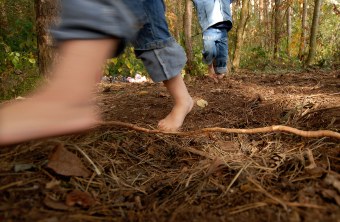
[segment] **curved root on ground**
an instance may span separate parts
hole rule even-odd
[[[106,122],[99,122],[100,126],[119,126],[123,127],[137,131],[148,133],[155,133],[172,135],[187,136],[215,132],[227,133],[246,134],[266,133],[275,132],[285,132],[295,134],[299,136],[306,137],[329,137],[333,138],[340,139],[340,133],[333,131],[328,130],[308,131],[300,130],[292,127],[281,125],[276,125],[265,127],[255,128],[249,129],[227,128],[214,127],[212,128],[205,128],[191,131],[181,132],[167,132],[155,129],[151,130],[151,129],[144,128],[130,123],[126,123],[118,121],[108,121]]]

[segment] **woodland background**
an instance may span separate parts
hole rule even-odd
[[[337,0],[242,0],[236,0],[232,5],[234,27],[229,34],[229,71],[244,69],[263,72],[277,70],[293,70],[297,71],[311,66],[329,69],[339,66],[340,50],[339,26],[340,4]],[[47,31],[50,24],[56,24],[58,20],[58,0],[34,0],[0,0],[0,101],[22,95],[36,86],[47,73],[53,57],[53,42]],[[201,59],[202,42],[200,29],[192,1],[188,0],[165,0],[167,7],[167,17],[170,30],[179,43],[186,49],[188,61],[185,71],[187,78],[191,76],[200,76],[205,74],[205,67]],[[134,76],[137,72],[147,75],[141,62],[135,58],[132,48],[127,48],[126,53],[118,58],[109,60],[105,69],[105,74],[111,76]]]
[[[186,51],[189,60],[183,72],[190,95],[197,101],[178,135],[167,135],[153,131],[158,121],[166,116],[172,108],[172,101],[163,85],[150,82],[138,84],[121,81],[120,77],[134,76],[137,72],[147,76],[141,62],[135,58],[132,47],[128,47],[121,57],[107,60],[105,75],[117,78],[117,82],[97,84],[96,103],[101,111],[104,124],[84,133],[27,142],[0,149],[0,221],[40,222],[115,221],[206,221],[237,222],[241,221],[258,222],[262,221],[313,222],[340,221],[340,146],[339,142],[340,116],[340,74],[339,1],[322,0],[251,0],[235,1],[232,5],[234,27],[229,34],[229,75],[218,83],[206,77],[206,66],[201,62],[202,40],[195,10],[190,0],[166,0],[168,24],[172,33]],[[0,105],[10,98],[23,97],[49,76],[49,68],[55,56],[53,42],[47,31],[47,27],[58,22],[58,0],[0,0]],[[319,135],[314,138],[281,131],[261,133],[252,129],[282,125],[306,131],[315,131]],[[223,133],[215,129],[246,129],[256,133],[251,134]],[[328,137],[319,130],[330,130],[334,137]],[[196,131],[211,129],[201,134]],[[205,105],[196,103],[203,100]]]

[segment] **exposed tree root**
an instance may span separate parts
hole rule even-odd
[[[116,121],[109,121],[105,122],[100,122],[100,126],[111,126],[109,125],[119,126],[131,129],[137,131],[148,133],[157,133],[174,135],[185,136],[215,132],[229,133],[246,134],[266,133],[275,132],[286,132],[298,135],[304,137],[329,137],[333,138],[340,139],[340,133],[328,130],[308,131],[300,130],[292,127],[280,125],[276,125],[265,127],[256,128],[248,129],[226,128],[215,127],[211,128],[205,128],[197,130],[192,131],[180,132],[167,132],[156,129],[152,130],[137,126],[133,124]]]

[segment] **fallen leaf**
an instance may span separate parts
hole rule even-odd
[[[106,87],[108,86],[104,87],[102,91],[103,93],[108,92],[112,91],[111,90],[111,87],[110,86]]]
[[[340,206],[340,196],[338,195],[334,197],[335,200],[338,206]]]
[[[54,153],[50,156],[49,161],[47,165],[47,167],[53,170],[57,173],[64,176],[76,176],[89,177],[91,174],[82,163],[80,159],[74,154],[65,149],[63,145],[59,145],[54,149]]]
[[[27,98],[19,96],[15,98],[17,99],[15,100],[25,100]]]
[[[51,217],[53,218],[48,218],[42,219],[36,222],[59,222],[59,219],[56,217]]]
[[[294,222],[300,222],[301,220],[299,213],[295,210],[293,210],[289,215],[289,221]]]
[[[332,200],[334,199],[336,203],[340,206],[340,197],[335,190],[326,189],[321,191],[322,196],[326,199]]]
[[[218,141],[217,143],[220,148],[225,151],[232,152],[238,152],[239,144],[237,142],[231,141]]]
[[[207,106],[208,104],[208,102],[202,99],[201,99],[196,102],[198,106],[203,108]]]
[[[148,151],[147,149],[148,154],[153,155],[151,156],[155,155],[156,151],[156,148],[152,146],[148,147]]]
[[[55,187],[60,185],[61,182],[57,180],[53,180],[49,182],[45,185],[46,190],[47,189],[51,189]]]
[[[225,164],[223,160],[219,158],[215,158],[211,164],[208,170],[207,175],[209,175],[219,170],[221,166],[224,166]]]
[[[337,192],[335,190],[325,189],[321,191],[322,196],[327,199],[333,199],[337,194]]]
[[[339,193],[340,193],[340,179],[338,178],[334,175],[328,174],[324,180],[326,184],[331,185],[335,188],[336,188]]]
[[[33,164],[15,164],[14,169],[15,172],[18,173],[16,172],[26,171],[37,167]]]
[[[94,199],[88,192],[84,192],[79,190],[73,190],[73,191],[67,194],[66,198],[66,202],[65,202],[67,206],[73,206],[78,205],[84,208],[88,208],[95,204],[95,200]]]
[[[146,95],[150,92],[146,91],[141,91],[136,94],[140,95]]]
[[[324,173],[325,170],[323,168],[319,167],[308,167],[313,165],[308,165],[310,166],[305,167],[305,171],[310,175],[314,176],[315,177],[321,177]]]
[[[66,211],[70,209],[70,207],[66,205],[64,204],[66,203],[59,202],[54,200],[49,197],[45,197],[44,202],[45,205],[50,208],[55,210],[59,210]]]
[[[136,205],[139,210],[143,209],[143,207],[140,196],[135,196],[135,207]]]
[[[161,92],[159,93],[159,97],[169,97],[169,95],[165,93]]]

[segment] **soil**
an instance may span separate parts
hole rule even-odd
[[[340,221],[340,139],[324,137],[307,138],[290,133],[278,132],[244,134],[213,132],[184,136],[149,133],[111,124],[104,125],[80,134],[34,141],[0,149],[0,221],[38,221],[42,222],[75,221],[158,221],[295,221]],[[194,78],[186,84],[195,101],[203,99],[209,104],[205,107],[195,106],[186,119],[182,131],[189,131],[212,127],[249,129],[274,125],[285,125],[307,131],[322,130],[340,131],[340,70],[311,70],[307,72],[267,73],[254,73],[243,70],[216,83],[208,78]],[[119,121],[154,130],[159,122],[172,108],[171,99],[162,84],[148,83],[142,84],[117,82],[98,86],[98,105],[102,111],[105,121]],[[73,176],[57,173],[47,165],[55,147],[61,146],[77,156],[90,172],[90,176]],[[70,193],[81,190],[80,198],[70,202]]]

